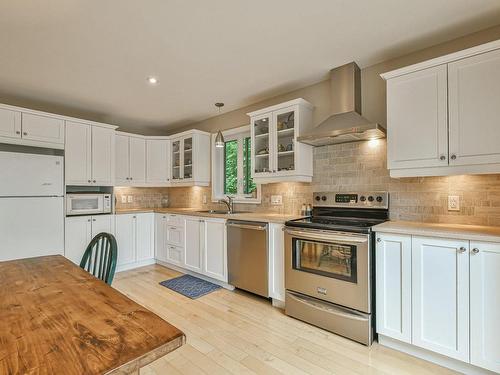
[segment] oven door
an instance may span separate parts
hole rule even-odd
[[[365,234],[345,233],[308,229],[285,228],[285,283],[286,289],[367,313],[371,313],[370,274],[371,262],[369,248],[370,236]]]
[[[66,197],[66,215],[81,215],[98,214],[104,212],[104,200],[102,194],[68,194]]]

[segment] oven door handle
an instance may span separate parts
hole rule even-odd
[[[303,239],[317,240],[336,241],[346,243],[344,242],[357,243],[365,243],[369,240],[367,235],[360,236],[356,235],[337,235],[323,232],[319,231],[317,232],[294,230],[285,227],[284,231],[288,234],[295,237]]]

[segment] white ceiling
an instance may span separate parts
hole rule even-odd
[[[498,24],[500,19],[500,0],[364,0],[211,0],[0,0],[0,96],[36,102],[81,112],[130,129],[153,133],[198,121],[216,114],[214,102],[225,101],[225,112],[322,80],[332,67],[354,60],[362,67],[393,57]],[[158,75],[161,84],[153,88],[145,84],[148,75]]]

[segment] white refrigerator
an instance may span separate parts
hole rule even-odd
[[[56,254],[64,254],[64,172],[63,156],[41,153],[42,154],[0,151],[0,261]]]

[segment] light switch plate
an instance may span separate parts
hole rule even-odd
[[[127,199],[128,203],[133,203],[133,196],[129,195],[128,197],[127,195]]]
[[[127,203],[127,197],[126,195],[122,195],[121,198],[121,203]]]
[[[460,211],[460,197],[455,195],[451,196],[452,195],[448,196],[448,210],[451,211]]]
[[[282,195],[271,195],[271,204],[274,205],[282,205]]]

